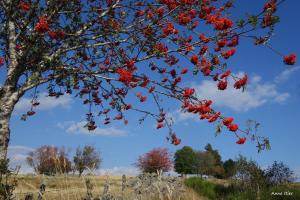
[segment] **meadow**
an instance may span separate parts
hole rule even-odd
[[[124,177],[120,176],[73,176],[69,175],[65,176],[21,175],[16,176],[17,185],[14,191],[15,200],[24,200],[27,195],[32,195],[33,199],[38,199],[41,184],[45,184],[46,188],[41,197],[46,200],[84,200],[96,199],[115,200],[182,200],[216,200],[220,199],[225,200],[250,200],[254,199],[267,200],[271,199],[278,200],[295,200],[300,199],[300,183],[293,183],[276,187],[266,188],[262,188],[257,198],[257,190],[253,188],[246,189],[242,188],[232,180],[226,180],[213,178],[207,179],[202,179],[198,177],[193,177],[184,179],[176,177],[170,179],[172,183],[168,187],[170,188],[165,190],[163,185],[151,180],[147,183],[144,178],[143,183],[132,185],[131,183],[135,181],[138,177],[128,176],[124,182]],[[178,186],[171,187],[175,179],[179,183],[183,183],[183,189]],[[148,187],[151,183],[154,187],[154,192]],[[90,180],[91,187],[87,185],[86,180]],[[163,179],[169,177],[160,177]],[[162,179],[161,183],[165,181]]]
[[[122,176],[69,176],[46,176],[40,175],[36,176],[28,175],[20,175],[16,177],[17,185],[14,191],[15,199],[18,200],[24,200],[26,196],[31,194],[33,195],[33,199],[37,199],[39,194],[40,187],[41,183],[46,185],[46,189],[42,196],[42,199],[49,200],[77,200],[88,199],[87,194],[87,190],[86,180],[89,180],[92,185],[92,190],[90,190],[92,194],[93,200],[105,196],[105,190],[107,190],[106,186],[109,185],[109,192],[114,198],[110,199],[116,199],[133,200],[133,197],[137,199],[150,200],[162,199],[167,200],[167,199],[190,200],[204,200],[207,198],[203,198],[192,189],[184,186],[184,191],[181,192],[181,195],[174,195],[178,197],[168,197],[168,193],[172,193],[175,191],[171,189],[160,192],[165,193],[160,197],[158,192],[156,196],[151,194],[150,196],[148,192],[142,191],[142,195],[135,195],[135,188],[129,183],[134,181],[135,177],[126,177],[126,187],[122,190]],[[136,186],[140,189],[142,189],[142,185]],[[180,181],[184,181],[179,178],[177,178]],[[153,194],[156,192],[151,192]]]

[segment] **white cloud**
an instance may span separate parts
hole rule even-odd
[[[22,174],[33,173],[33,169],[28,165],[26,161],[26,157],[28,156],[28,153],[34,150],[33,148],[22,146],[9,146],[8,149],[8,157],[10,160],[10,168],[14,169],[18,166],[21,166],[19,173]]]
[[[286,69],[281,73],[277,76],[276,76],[274,80],[276,83],[280,83],[285,81],[289,79],[294,73],[300,69],[300,66],[296,66],[298,67],[294,67]]]
[[[191,114],[193,113],[184,112],[179,109],[171,113],[169,113],[168,112],[167,117],[172,119],[174,123],[183,121],[192,120],[198,122],[199,120],[199,115]]]
[[[214,105],[227,107],[235,111],[244,112],[250,110],[248,109],[256,108],[265,104],[268,102],[282,103],[289,97],[289,93],[283,92],[284,93],[279,92],[275,83],[266,83],[262,82],[261,77],[255,74],[250,80],[245,91],[238,90],[233,87],[233,81],[229,81],[229,86],[226,90],[222,91],[217,89],[216,82],[207,80],[203,81],[198,85],[193,86],[196,90],[197,95],[202,99],[210,99],[214,101]],[[236,75],[241,77],[241,74]]]
[[[58,97],[60,98],[50,97],[46,94],[48,93],[41,93],[39,96],[38,100],[40,103],[40,105],[35,108],[38,110],[47,110],[52,109],[58,107],[66,108],[70,108],[70,105],[73,101],[72,96],[70,95],[65,94],[65,95]],[[19,102],[16,104],[15,109],[16,112],[22,112],[27,111],[30,109],[31,105],[31,98],[21,98]]]
[[[103,128],[99,128],[99,127],[92,131],[87,130],[84,126],[86,125],[86,122],[84,121],[79,122],[69,121],[65,121],[67,122],[59,123],[57,125],[58,127],[65,130],[67,133],[74,134],[84,134],[94,136],[125,136],[127,135],[127,131],[113,127]]]
[[[139,174],[139,172],[138,168],[134,167],[125,167],[121,166],[119,167],[115,166],[117,167],[109,168],[99,169],[98,172],[100,175],[109,175],[120,176],[124,174],[127,176],[135,176]]]

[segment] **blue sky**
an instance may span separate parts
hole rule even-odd
[[[228,63],[229,68],[235,73],[246,72],[251,78],[246,92],[229,89],[223,92],[216,92],[215,83],[199,78],[192,78],[185,83],[195,86],[200,96],[212,98],[216,101],[216,108],[228,116],[233,116],[242,128],[247,119],[254,119],[261,123],[259,133],[270,138],[272,150],[258,153],[254,143],[249,142],[241,146],[235,144],[235,136],[225,130],[218,137],[214,136],[214,126],[196,119],[192,116],[178,112],[179,104],[165,102],[175,120],[174,130],[182,140],[182,144],[175,147],[168,143],[165,138],[167,134],[167,129],[156,130],[153,119],[148,119],[142,124],[138,124],[139,115],[133,112],[128,115],[129,123],[126,127],[120,121],[108,126],[101,125],[95,132],[90,134],[81,128],[87,109],[80,101],[69,96],[65,96],[56,100],[50,99],[41,90],[41,104],[36,115],[24,122],[20,120],[20,115],[28,109],[29,101],[28,96],[23,98],[16,107],[11,123],[10,155],[15,163],[23,163],[27,152],[42,145],[46,144],[69,147],[73,150],[78,146],[89,144],[94,145],[101,151],[103,159],[102,169],[111,172],[134,172],[135,170],[132,165],[140,155],[155,147],[168,147],[172,153],[186,145],[202,150],[207,143],[211,143],[214,148],[218,149],[224,160],[230,158],[234,158],[239,154],[252,158],[264,167],[271,165],[274,160],[283,161],[300,174],[300,159],[299,155],[300,149],[300,134],[298,129],[300,112],[299,102],[300,98],[300,64],[290,68],[283,64],[282,58],[267,48],[254,46],[245,40],[238,48],[237,54]],[[296,0],[289,0],[280,5],[278,13],[282,20],[277,26],[271,42],[272,46],[285,54],[294,52],[299,56],[300,32],[296,19],[300,19],[300,2]],[[239,16],[241,13],[261,11],[264,1],[248,1],[235,1],[237,10],[232,13]],[[23,171],[29,171],[24,164]]]

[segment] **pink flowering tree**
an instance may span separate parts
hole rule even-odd
[[[161,98],[180,102],[182,111],[197,115],[201,119],[216,124],[219,130],[224,127],[235,134],[237,144],[244,144],[247,138],[254,138],[260,149],[268,147],[268,140],[255,134],[248,129],[240,128],[230,116],[225,116],[213,108],[214,102],[197,96],[193,88],[183,87],[183,82],[191,76],[204,76],[215,81],[220,92],[231,86],[239,90],[244,89],[248,79],[247,75],[238,77],[226,67],[226,61],[236,54],[236,48],[242,38],[253,40],[254,45],[263,45],[272,49],[269,42],[276,24],[279,20],[276,11],[281,1],[271,0],[261,7],[261,12],[250,16],[240,16],[240,19],[232,19],[228,14],[233,7],[232,1],[190,0],[152,0],[148,1],[122,0],[9,0],[0,0],[0,56],[1,76],[5,74],[0,89],[0,159],[6,158],[10,135],[9,122],[16,103],[27,93],[33,94],[31,109],[21,117],[25,119],[35,114],[35,108],[40,105],[38,91],[46,87],[49,97],[58,98],[66,94],[71,94],[82,99],[83,104],[88,105],[86,116],[86,128],[91,131],[101,124],[108,124],[115,120],[122,120],[127,124],[126,111],[131,110],[155,118],[157,129],[168,128],[168,141],[177,146],[181,141],[172,129],[172,124],[160,102]],[[140,105],[132,105],[128,98],[128,94],[134,94],[141,104],[152,103],[157,106],[157,110],[146,110]],[[293,65],[297,59],[295,54],[284,56],[279,53],[286,65]],[[91,108],[96,108],[99,115],[104,116],[104,121],[96,120]],[[189,63],[184,66],[178,62],[185,60]],[[229,85],[229,79],[234,79],[234,85]]]
[[[163,172],[167,172],[171,170],[173,165],[172,157],[167,148],[155,148],[141,156],[140,156],[135,164],[142,172],[150,173]]]

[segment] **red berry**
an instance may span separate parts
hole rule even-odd
[[[160,123],[158,123],[156,128],[159,129],[165,126],[163,125],[165,124]]]
[[[237,140],[236,143],[237,144],[244,144],[246,142],[246,138],[244,136],[243,138],[239,138],[238,142]]]
[[[296,55],[297,54],[293,53],[288,56],[284,56],[284,63],[288,65],[294,65],[296,61]]]
[[[237,124],[230,124],[227,126],[230,131],[235,132],[237,131],[239,127],[238,126]]]
[[[28,111],[27,114],[29,116],[31,116],[35,114],[37,112],[32,111]]]
[[[221,90],[225,90],[227,87],[227,81],[226,80],[222,80],[220,81],[219,81],[218,85],[218,89]]]
[[[230,125],[233,121],[235,119],[231,118],[227,118],[223,120],[223,124],[226,126]]]

